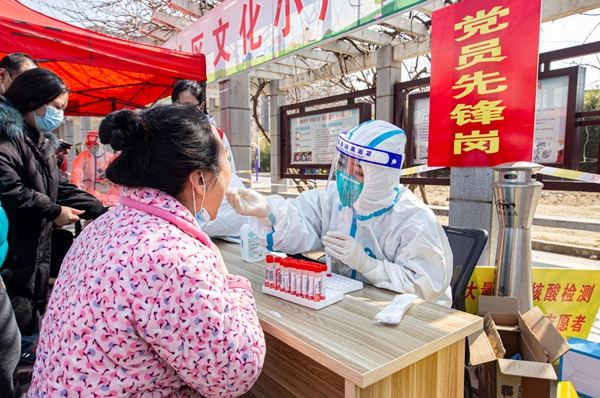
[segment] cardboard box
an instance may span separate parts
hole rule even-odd
[[[570,338],[568,342],[572,349],[565,355],[561,358],[559,368],[559,381],[570,381],[574,386],[577,392],[580,397],[600,397],[600,344],[577,338]]]
[[[486,330],[469,337],[470,357],[471,365],[479,365],[478,397],[485,398],[550,397],[551,381],[557,378],[552,364],[569,350],[569,345],[539,309],[535,307],[523,315],[518,312],[518,299],[513,297],[479,296],[479,315],[484,316],[487,312],[493,321],[486,324]],[[517,353],[521,355],[522,360],[510,359]],[[494,347],[494,345],[502,345],[503,347]],[[494,339],[494,334],[500,338]],[[503,358],[496,357],[503,354]]]

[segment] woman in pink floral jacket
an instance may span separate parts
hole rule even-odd
[[[198,226],[196,218],[215,219],[231,174],[227,151],[205,117],[195,108],[183,105],[169,105],[141,112],[121,111],[109,115],[100,126],[100,140],[123,152],[107,169],[107,178],[125,187],[119,205],[87,227],[74,243],[63,263],[42,324],[33,378],[29,392],[29,397],[233,397],[241,395],[253,385],[262,368],[265,352],[264,336],[259,323],[250,285],[247,279],[229,274],[216,248]]]

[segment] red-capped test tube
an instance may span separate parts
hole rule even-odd
[[[274,260],[272,255],[267,255],[265,259],[266,259],[267,266],[266,264],[265,282],[265,286],[270,288],[274,288]]]
[[[300,261],[294,258],[293,262],[296,270],[296,289],[295,293],[297,297],[302,297],[303,275],[303,267]]]
[[[290,270],[290,286],[289,293],[295,296],[296,292],[297,274],[297,270],[294,262],[295,260],[290,258],[289,260],[288,258],[288,263]]]
[[[275,274],[275,289],[281,291],[282,289],[283,279],[282,270],[281,263],[280,265],[281,258],[274,256]]]
[[[320,291],[320,296],[321,300],[325,300],[326,298],[326,285],[328,274],[328,268],[326,264],[321,264],[320,267],[320,278],[321,282]]]
[[[308,299],[309,278],[310,270],[310,265],[308,261],[304,260],[305,261],[302,261],[302,297],[306,299]]]
[[[314,301],[316,302],[320,302],[321,300],[321,264],[317,263],[316,262],[313,266],[314,282],[313,280],[314,288]]]
[[[308,296],[307,298],[312,301],[315,301],[315,268],[316,264],[312,263],[308,263],[307,268],[308,266]]]
[[[289,293],[290,289],[290,272],[289,261],[286,257],[281,260],[281,264],[283,268],[283,278],[284,284],[283,288],[284,288],[283,292]]]

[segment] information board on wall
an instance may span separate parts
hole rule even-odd
[[[348,131],[360,124],[360,108],[349,109],[329,112],[297,117],[290,117],[291,150],[290,165],[329,164],[333,161],[335,153],[337,140],[340,133]]]
[[[413,123],[412,127],[413,149],[413,155],[412,164],[427,164],[428,145],[429,133],[429,98],[420,98],[413,101]]]
[[[542,164],[562,163],[564,154],[569,80],[569,76],[559,76],[551,78],[541,79],[538,82],[536,108],[535,131],[534,142],[533,161]]]

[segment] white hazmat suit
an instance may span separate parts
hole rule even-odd
[[[373,148],[374,158],[356,156],[364,174],[364,185],[357,199],[350,205],[342,206],[336,184],[328,184],[326,189],[305,191],[296,198],[287,200],[277,195],[265,197],[251,190],[238,191],[228,190],[227,199],[240,214],[251,215],[249,223],[254,233],[260,237],[267,248],[293,254],[325,249],[331,260],[332,270],[377,286],[402,293],[412,293],[430,302],[451,306],[452,253],[444,231],[432,211],[409,190],[398,183],[406,139],[404,131],[385,121],[368,121],[346,133],[339,134],[338,149],[348,154],[354,154],[361,150]]]
[[[110,183],[106,178],[105,173],[110,161],[114,155],[105,151],[99,140],[98,132],[89,132],[86,137],[84,142],[86,149],[77,155],[73,161],[71,174],[70,178],[71,182],[83,190],[97,197],[107,193],[110,188]]]

